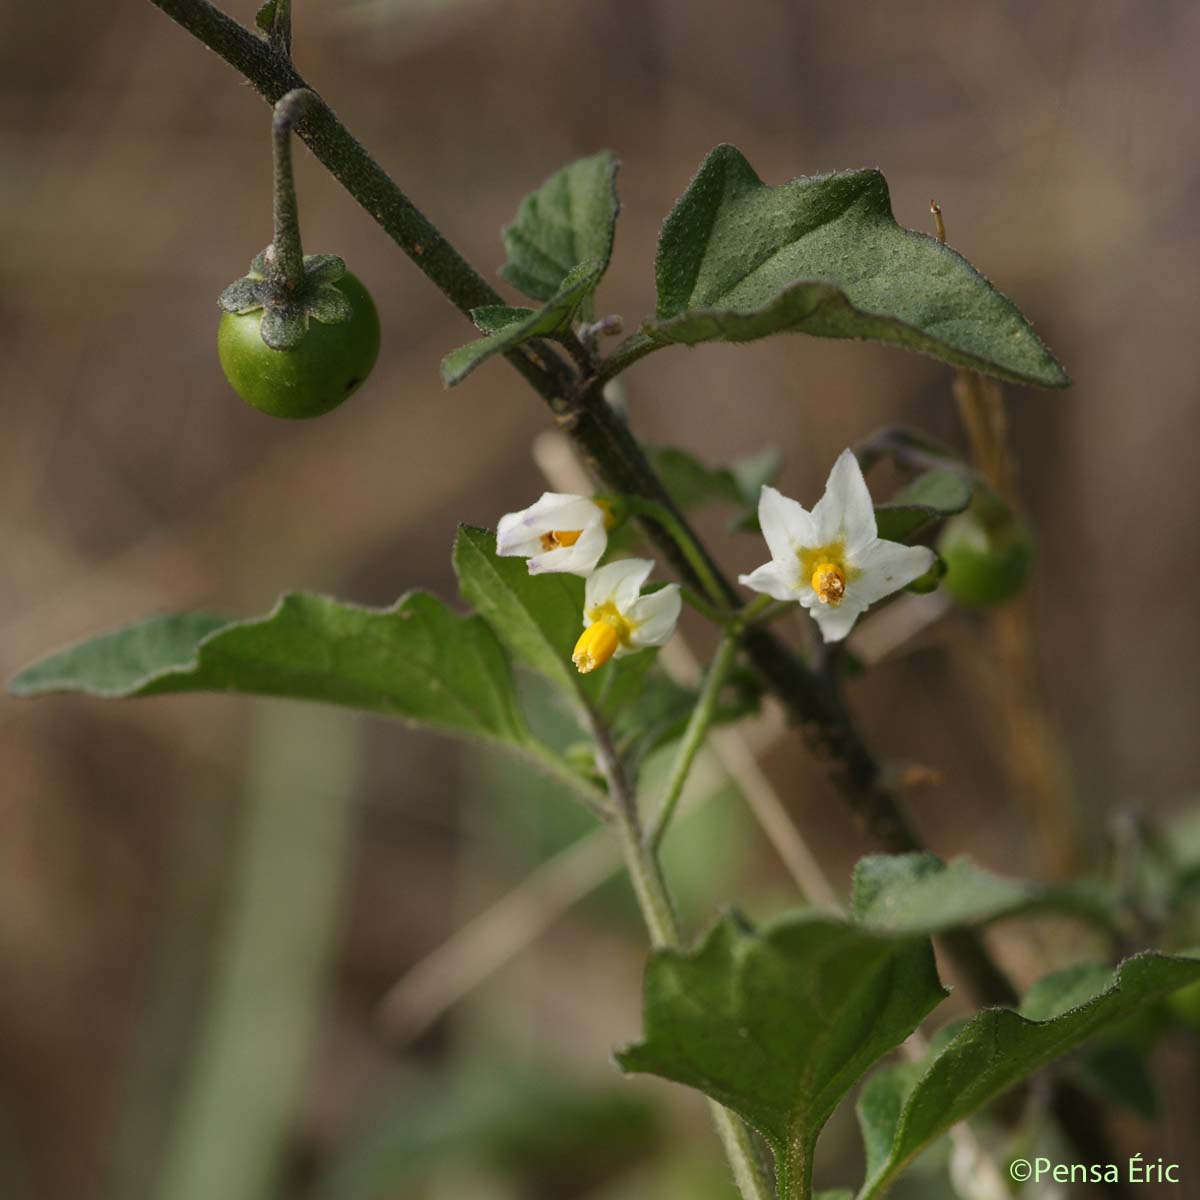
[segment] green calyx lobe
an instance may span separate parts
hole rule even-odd
[[[347,274],[344,261],[338,255],[304,255],[302,275],[292,286],[275,267],[273,247],[269,246],[255,257],[247,274],[228,286],[220,295],[217,303],[227,313],[241,316],[263,310],[259,331],[263,342],[272,349],[281,351],[292,350],[299,346],[308,332],[311,319],[329,325],[349,321],[354,313],[351,304],[338,284]]]

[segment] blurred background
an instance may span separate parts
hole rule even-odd
[[[931,847],[1019,876],[1090,865],[1105,832],[1137,812],[1165,821],[1188,805],[1200,764],[1197,370],[1200,7],[1180,2],[737,4],[706,0],[296,0],[296,63],[397,181],[489,276],[504,259],[497,234],[524,194],[569,159],[610,146],[623,158],[616,257],[597,304],[633,323],[653,309],[653,251],[660,222],[713,144],[735,142],[767,182],[847,167],[882,167],[901,223],[929,231],[931,196],[942,204],[950,241],[1021,306],[1075,378],[1065,394],[1006,389],[1023,502],[1037,530],[1036,643],[1008,687],[1002,634],[985,619],[952,615],[853,685],[851,700],[878,752],[933,768],[939,780],[910,798]],[[14,1200],[515,1199],[732,1196],[695,1098],[649,1080],[620,1081],[607,1053],[637,1034],[643,936],[622,881],[595,842],[555,861],[589,826],[546,786],[451,742],[304,706],[211,697],[126,702],[0,700],[0,1196]],[[293,587],[384,605],[415,585],[454,595],[449,549],[457,521],[489,525],[545,488],[530,449],[548,414],[502,361],[444,393],[437,364],[472,331],[306,152],[296,156],[306,249],[340,253],[373,290],[385,325],[382,357],[368,386],[334,416],[306,425],[268,420],[235,399],[215,361],[216,296],[270,239],[268,112],[236,74],[147,3],[1,3],[0,17],[0,672],[6,675],[55,646],[155,612],[197,607],[250,616]],[[837,451],[881,425],[902,421],[964,447],[945,367],[889,348],[786,337],[748,347],[664,351],[632,371],[628,400],[639,433],[715,462],[778,445],[783,490],[811,504]],[[708,799],[678,829],[668,867],[693,930],[732,899],[757,918],[796,902],[795,885],[734,791],[710,780]],[[795,737],[765,736],[761,763],[842,894],[864,842]],[[1120,1145],[1195,1160],[1195,1059],[1160,1054],[1167,1113],[1156,1129],[1123,1115]],[[1021,982],[1096,949],[1076,927],[994,930],[993,947]],[[821,1182],[853,1185],[860,1153],[851,1122],[838,1120],[822,1145]],[[762,546],[701,514],[731,572],[758,564]],[[535,901],[497,904],[547,859]],[[251,23],[253,0],[226,0],[226,11]],[[475,941],[450,938],[481,914]]]

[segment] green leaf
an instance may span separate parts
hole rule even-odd
[[[259,29],[268,33],[273,29],[279,0],[265,0],[256,12],[255,21]]]
[[[479,330],[486,334],[498,333],[510,325],[527,318],[534,314],[536,310],[526,307],[502,305],[492,305],[471,309],[471,319]]]
[[[789,330],[837,338],[867,338],[901,346],[1019,383],[1061,388],[1069,382],[1065,372],[1014,305],[954,251],[930,237],[899,227],[892,214],[886,180],[877,170],[862,170],[798,179],[779,187],[767,187],[736,148],[723,144],[712,151],[664,224],[657,255],[658,315],[643,326],[644,333],[657,342],[746,341]]]
[[[677,506],[686,511],[717,503],[732,506],[737,512],[734,526],[742,528],[748,520],[756,526],[756,511],[761,487],[774,481],[781,466],[779,451],[771,448],[737,460],[727,467],[716,468],[703,463],[688,452],[674,447],[646,447],[644,451]]]
[[[645,980],[645,1036],[642,1042],[619,1053],[616,1060],[625,1072],[648,1072],[694,1087],[739,1114],[768,1141],[776,1158],[780,1200],[809,1195],[812,1155],[818,1133],[842,1096],[871,1064],[902,1041],[945,995],[938,981],[928,940],[885,937],[812,911],[781,917],[757,934],[727,915],[694,950],[660,950],[650,959]]]
[[[1099,1046],[1080,1064],[1078,1072],[1082,1086],[1098,1095],[1103,1102],[1125,1108],[1146,1121],[1153,1121],[1160,1113],[1159,1096],[1145,1056],[1135,1046],[1122,1042]]]
[[[269,615],[243,622],[195,614],[154,618],[63,650],[18,674],[8,686],[16,695],[29,696],[58,691],[79,691],[109,698],[200,691],[226,691],[296,698],[344,705],[397,717],[445,731],[522,745],[531,738],[516,702],[509,666],[502,648],[485,622],[477,617],[460,618],[432,595],[415,591],[389,609],[368,609],[309,594],[284,595]]]
[[[856,865],[852,902],[854,916],[860,923],[883,932],[903,934],[932,934],[960,927],[976,927],[997,920],[1036,911],[1051,910],[1070,913],[1109,929],[1115,919],[1114,898],[1100,883],[1085,880],[1063,885],[1050,885],[1000,876],[977,866],[964,856],[944,863],[931,853],[867,856]]]
[[[569,326],[580,306],[595,289],[603,272],[597,263],[589,262],[567,275],[562,286],[541,309],[533,310],[492,305],[472,311],[472,318],[480,328],[496,330],[482,338],[451,351],[441,362],[442,381],[449,387],[457,385],[486,360],[496,355],[503,354],[532,339],[554,335]],[[513,318],[504,323],[505,314],[513,314]]]
[[[1027,997],[1022,1014],[1005,1009],[985,1010],[964,1023],[924,1065],[918,1076],[890,1067],[890,1079],[868,1083],[858,1113],[868,1151],[868,1175],[858,1200],[881,1195],[907,1163],[931,1141],[1018,1082],[1089,1039],[1112,1028],[1147,1003],[1200,978],[1200,960],[1146,953],[1126,960],[1113,972],[1106,969],[1072,969],[1039,982]]]
[[[1002,877],[980,868],[963,856],[944,863],[930,853],[868,856],[860,860],[855,868],[851,912],[860,924],[884,933],[930,935],[961,927],[977,927],[996,920],[1031,912],[1050,910],[1070,913],[1109,929],[1115,920],[1114,899],[1101,884],[1085,881],[1061,885],[1048,885]]]
[[[910,544],[945,519],[967,509],[972,496],[972,487],[968,476],[963,472],[952,469],[935,469],[918,476],[903,488],[886,504],[875,507],[878,536],[886,540]]]
[[[232,623],[231,619],[201,612],[157,617],[72,645],[22,670],[9,681],[8,689],[14,696],[29,697],[52,692],[82,692],[107,699],[136,695],[147,681],[155,676],[186,671],[193,663],[197,646],[208,636]]]
[[[584,580],[564,573],[529,574],[524,558],[497,556],[495,535],[490,531],[463,525],[458,530],[453,553],[453,562],[462,595],[488,623],[515,659],[567,690],[576,691],[583,680],[571,662],[572,649],[580,633],[584,600]]]
[[[540,301],[549,301],[561,292],[566,277],[582,264],[593,264],[596,284],[607,268],[611,257],[619,205],[614,184],[618,163],[613,152],[605,151],[565,166],[521,202],[514,222],[502,231],[508,259],[500,274],[523,293]]]

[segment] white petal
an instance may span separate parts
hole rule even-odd
[[[797,589],[795,575],[789,580],[787,570],[774,560],[756,568],[751,574],[739,576],[739,583],[757,592],[764,593],[777,600],[792,600],[797,598]]]
[[[809,611],[817,623],[825,642],[840,641],[846,637],[863,610],[847,597],[836,607],[818,604],[812,606]]]
[[[502,519],[497,532],[496,552],[498,556],[529,557],[542,554],[541,535],[535,531],[531,531],[517,521],[513,521],[506,527],[504,523],[511,517],[517,517],[521,514],[509,514]]]
[[[656,592],[640,597],[631,608],[628,615],[635,625],[629,641],[638,648],[664,645],[673,635],[680,614],[682,602],[679,585],[670,584]]]
[[[574,546],[568,548],[572,553],[572,572],[585,577],[591,573],[607,548],[608,536],[602,520],[595,525],[584,530]]]
[[[538,542],[537,552],[529,555],[528,568],[530,574],[549,573],[569,573],[586,578],[591,574],[607,545],[607,535],[602,524],[584,530],[574,545],[557,547],[550,551],[542,551]]]
[[[603,523],[603,512],[594,502],[583,496],[546,492],[529,508],[501,516],[497,526],[497,553],[503,556],[523,553],[516,546],[540,538],[541,534],[555,530],[585,529],[598,522]]]
[[[785,496],[769,485],[764,485],[761,490],[758,508],[759,523],[773,559],[778,563],[792,562],[795,558],[797,548],[818,546],[816,526],[811,515],[796,501]]]
[[[598,569],[588,578],[585,595],[585,624],[587,620],[586,612],[610,602],[615,604],[619,612],[623,612],[637,600],[641,587],[654,565],[653,560],[637,559],[623,559],[606,564]]]
[[[876,525],[872,500],[860,467],[853,453],[847,449],[837,459],[827,481],[825,493],[814,508],[812,514],[821,546],[843,540],[849,553],[868,544],[876,535]]]
[[[846,599],[865,607],[902,588],[928,571],[935,560],[934,551],[922,546],[907,546],[877,538],[854,557],[853,564],[862,573],[848,582]]]

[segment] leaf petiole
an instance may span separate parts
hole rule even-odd
[[[725,627],[735,620],[737,615],[712,605],[693,589],[685,585],[680,585],[682,598],[692,607],[702,615],[715,624]]]

